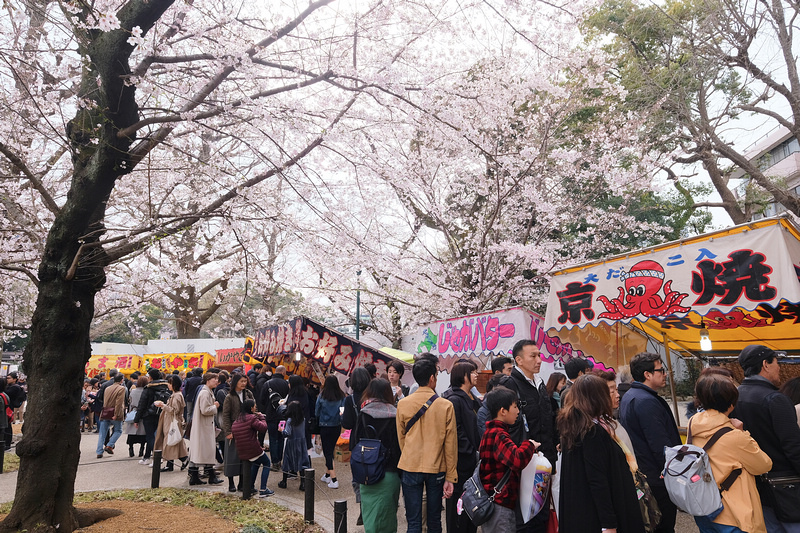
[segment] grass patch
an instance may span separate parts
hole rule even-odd
[[[302,516],[268,501],[253,499],[247,501],[227,496],[221,493],[169,488],[144,489],[75,493],[75,503],[85,503],[120,500],[158,503],[177,506],[189,506],[207,510],[236,524],[241,528],[256,526],[272,533],[322,533],[320,526],[305,524]],[[4,506],[0,508],[0,513],[9,511],[3,511]]]
[[[16,471],[19,469],[20,460],[19,456],[12,452],[6,452],[4,454],[3,473],[11,472]]]

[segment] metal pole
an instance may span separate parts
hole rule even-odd
[[[254,484],[254,480],[252,478],[251,465],[251,461],[241,461],[241,465],[240,468],[241,472],[242,494],[242,499],[247,500],[251,498],[251,490]]]
[[[358,281],[357,290],[356,313],[356,332],[355,336],[356,340],[359,340],[360,334],[360,280],[361,270],[357,270],[357,277]]]
[[[680,426],[680,420],[679,409],[675,389],[675,380],[671,361],[669,343],[669,338],[665,332],[663,338],[666,356],[666,361],[670,384],[670,393],[674,408],[674,416],[676,421],[676,425]]]
[[[304,516],[305,523],[310,524],[314,524],[314,515],[315,471],[314,469],[306,469],[304,472],[305,501]]]
[[[334,533],[347,533],[347,500],[336,500],[334,503]]]
[[[162,450],[155,450],[153,453],[153,459],[151,481],[151,488],[159,488],[160,480],[160,476],[162,456]]]
[[[0,441],[0,444],[2,444],[3,450],[0,450],[0,473],[1,475],[4,471],[4,457],[5,455],[4,442]]]

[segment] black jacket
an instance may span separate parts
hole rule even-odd
[[[272,407],[268,397],[274,392],[277,392],[282,398],[286,398],[289,393],[289,389],[288,382],[282,374],[274,374],[272,378],[266,381],[265,385],[261,393],[262,396],[261,401],[264,406],[264,411],[262,411],[265,415],[267,422],[277,422],[280,418]]]
[[[800,474],[800,432],[794,407],[788,397],[779,392],[775,386],[766,380],[759,377],[746,377],[739,387],[739,397],[735,409],[731,416],[740,419],[760,448],[772,459],[773,465],[771,472],[795,475]],[[757,484],[764,505],[773,506],[771,500],[764,500],[765,491],[758,477]]]
[[[509,427],[509,433],[513,441],[518,445],[524,440],[533,439],[541,444],[539,449],[551,463],[554,471],[557,457],[556,446],[556,432],[555,419],[550,400],[544,382],[540,383],[538,389],[531,385],[518,368],[514,368],[510,377],[503,378],[499,384],[517,392],[519,399],[520,415],[515,423]],[[523,414],[526,420],[528,428],[526,433]]]
[[[266,408],[264,400],[264,392],[268,389],[267,382],[270,380],[266,373],[260,373],[256,376],[255,385],[255,389],[253,392],[257,407],[260,413],[266,413]],[[267,392],[266,399],[268,400],[269,395]]]
[[[632,476],[623,451],[602,427],[595,426],[570,450],[565,450],[562,457],[559,529],[560,533],[577,533],[600,532],[602,528],[617,528],[618,533],[644,533],[644,527]]]
[[[447,399],[453,404],[457,427],[458,453],[457,467],[459,480],[464,479],[462,474],[471,475],[477,465],[480,440],[477,424],[477,412],[481,406],[480,400],[469,398],[468,394],[459,388],[455,389],[451,387],[442,394],[442,398]]]
[[[646,475],[648,482],[651,486],[664,486],[664,482],[660,476],[665,462],[664,447],[681,444],[681,438],[670,407],[654,390],[639,382],[634,382],[620,405],[620,422],[629,434],[637,461],[642,472]]]
[[[187,378],[184,385],[184,395],[187,405],[194,402],[196,398],[199,388],[203,385],[202,376],[193,376]]]
[[[160,415],[158,414],[153,414],[150,409],[156,399],[156,389],[160,389],[160,393],[162,396],[166,396],[170,395],[166,380],[156,380],[147,385],[142,392],[136,412],[134,423],[139,423],[143,417],[153,418],[157,420]]]

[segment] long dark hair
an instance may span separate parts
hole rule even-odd
[[[558,417],[558,428],[561,438],[562,450],[570,450],[583,439],[590,430],[596,426],[595,421],[603,422],[609,427],[613,427],[612,408],[611,399],[606,381],[594,375],[586,374],[576,379],[567,396]]]
[[[371,380],[365,391],[362,393],[361,398],[362,403],[368,399],[372,399],[393,405],[394,403],[391,384],[387,380],[380,378]]]
[[[295,401],[288,402],[286,413],[287,419],[291,419],[292,426],[298,426],[304,422],[304,415],[302,407],[299,402]]]
[[[332,402],[340,401],[345,397],[345,393],[341,389],[338,378],[332,375],[326,376],[326,378],[322,389],[320,395],[323,399]]]
[[[238,382],[242,380],[243,379],[248,379],[243,375],[238,373],[234,373],[230,379],[230,392],[235,394],[238,383]]]
[[[289,377],[288,382],[290,389],[287,398],[303,397],[307,397],[308,393],[303,381],[302,377],[293,374]]]

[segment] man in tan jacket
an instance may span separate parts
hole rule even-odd
[[[99,424],[99,435],[97,447],[97,458],[102,458],[104,450],[110,454],[114,453],[115,444],[122,432],[122,422],[124,418],[125,410],[124,404],[127,390],[122,383],[124,376],[122,373],[117,373],[113,379],[113,384],[107,387],[104,394],[103,409],[101,413]],[[108,432],[109,425],[113,427],[113,433],[109,440],[107,445],[104,446],[104,441]],[[110,412],[113,408],[113,414]]]
[[[419,387],[415,392],[400,400],[397,407],[397,431],[401,452],[398,468],[403,471],[402,484],[409,533],[419,533],[422,529],[422,500],[423,486],[427,492],[427,528],[430,533],[442,532],[441,519],[441,496],[453,497],[453,485],[457,480],[457,432],[453,404],[438,397],[435,393],[438,371],[437,364],[430,357],[420,357],[413,366],[412,373]]]

